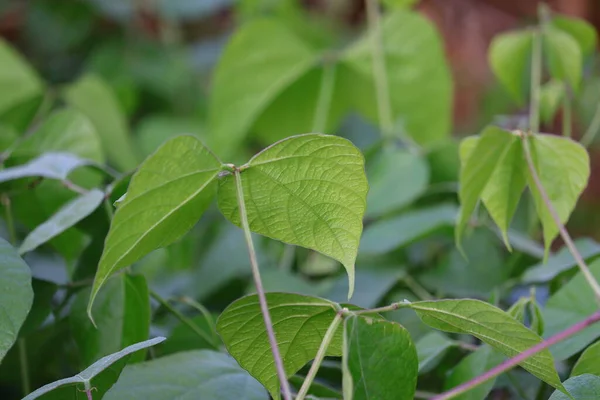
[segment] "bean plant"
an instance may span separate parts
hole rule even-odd
[[[318,44],[275,17],[249,19],[231,36],[213,75],[206,136],[174,133],[138,165],[136,151],[111,86],[92,73],[60,88],[48,87],[23,58],[5,42],[0,43],[0,83],[6,92],[0,99],[1,196],[6,240],[0,238],[0,357],[3,373],[21,383],[24,399],[285,399],[483,399],[498,389],[525,399],[600,399],[600,290],[600,262],[592,261],[600,252],[600,244],[572,240],[565,226],[591,176],[588,151],[600,122],[596,115],[580,143],[572,138],[572,118],[597,44],[595,30],[584,21],[560,15],[541,5],[538,24],[498,35],[490,45],[489,60],[494,74],[514,105],[529,112],[517,125],[491,124],[456,143],[449,137],[452,87],[440,40],[433,26],[417,13],[391,1],[383,16],[377,1],[366,1],[368,26],[364,35],[340,49]],[[174,263],[183,243],[213,243],[199,267],[200,277],[171,289],[155,290],[176,268],[151,273],[146,268],[157,254],[168,254],[157,263]],[[368,144],[332,134],[350,110],[378,126],[376,138]],[[220,278],[223,269],[236,263],[241,243],[247,253],[241,264],[252,275],[253,285],[242,298]],[[66,283],[46,281],[35,256],[51,253],[65,260]],[[345,278],[304,280],[290,272],[302,259],[332,275],[343,265]],[[191,286],[221,289],[227,306],[207,308]],[[83,366],[70,377],[39,384],[40,365],[64,372],[64,364]],[[550,123],[560,110],[563,135],[540,133],[541,123]],[[280,269],[269,268],[267,247],[281,253]],[[226,235],[216,232],[214,221],[223,217],[230,223]],[[462,296],[459,278],[474,287],[475,295]],[[36,356],[57,347],[54,361]],[[249,140],[265,148],[248,155]],[[556,253],[552,246],[560,235],[565,248]],[[489,287],[485,275],[502,276]],[[171,325],[159,325],[161,315],[171,317]],[[442,271],[426,269],[441,259]],[[540,223],[543,246],[535,240]]]

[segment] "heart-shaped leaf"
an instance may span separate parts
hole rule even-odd
[[[344,355],[343,360],[344,382],[344,399],[361,400],[382,399],[413,400],[416,388],[418,365],[417,353],[409,333],[398,323],[352,315],[345,320],[344,329]]]
[[[552,20],[552,25],[562,31],[568,34],[577,41],[584,56],[588,56],[595,50],[597,41],[597,35],[594,26],[587,21],[562,15],[556,15]]]
[[[562,223],[567,221],[576,204],[580,194],[587,185],[590,174],[590,163],[588,153],[582,145],[568,138],[545,134],[538,134],[529,138],[533,161],[541,182]],[[544,241],[547,252],[551,244],[558,234],[558,228],[530,174],[528,174],[528,182],[533,195],[537,212],[543,227]]]
[[[253,232],[278,240],[318,251],[341,262],[349,275],[349,298],[352,294],[354,285],[354,266],[363,225],[362,220],[365,211],[368,186],[364,168],[364,158],[358,149],[349,141],[340,137],[317,134],[308,134],[288,138],[274,144],[256,155],[245,165],[240,167],[243,190],[250,228]],[[240,226],[235,179],[231,174],[220,180],[218,199],[219,207],[224,216],[235,224]]]
[[[542,338],[509,315],[495,306],[478,300],[463,299],[458,300],[423,301],[411,303],[411,308],[417,312],[424,323],[436,329],[453,333],[471,334],[509,357],[513,357],[526,350],[540,343]],[[564,390],[554,366],[554,361],[550,352],[546,349],[523,361],[520,365],[540,379],[558,389]]]
[[[549,25],[543,32],[544,49],[548,62],[550,73],[554,79],[569,83],[572,88],[578,89],[582,75],[583,58],[581,49],[577,41],[570,35]]]
[[[6,241],[0,238],[0,285],[3,289],[0,292],[0,331],[0,362],[17,339],[18,333],[28,314],[33,302],[33,292],[31,284],[31,271],[27,264],[21,259],[16,250]]]
[[[300,370],[304,365],[315,357],[325,333],[336,315],[335,303],[319,298],[287,293],[267,293],[266,296],[275,334],[283,361],[286,374],[289,378]],[[220,316],[217,322],[217,329],[229,353],[237,360],[239,364],[267,388],[274,398],[279,398],[279,383],[257,295],[250,295],[237,300],[228,306]],[[342,356],[342,329],[337,329],[325,355],[332,356]]]
[[[133,263],[151,251],[174,242],[190,230],[198,220],[211,201],[215,193],[217,176],[220,170],[220,162],[195,136],[181,136],[170,140],[162,146],[142,164],[132,178],[125,198],[120,204],[115,213],[95,277],[87,312],[91,313],[93,302],[100,288],[111,274]]]

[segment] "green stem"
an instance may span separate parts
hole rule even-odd
[[[567,247],[573,256],[585,278],[593,290],[599,303],[600,301],[600,285],[593,275],[590,271],[582,256],[576,247],[573,241],[562,222],[549,197],[538,175],[534,165],[527,135],[521,135],[525,157],[527,162],[529,171],[546,207],[559,230],[561,236]]]
[[[565,93],[563,97],[563,109],[562,124],[563,136],[570,138],[572,137],[572,113],[571,100],[569,94],[569,89],[567,84],[565,82]]]
[[[338,312],[329,327],[324,336],[315,358],[307,375],[301,387],[295,400],[303,400],[307,394],[314,379],[326,354],[326,352],[339,326],[343,319],[343,312]]]
[[[313,122],[312,131],[314,133],[324,133],[326,128],[327,120],[329,114],[335,81],[336,69],[336,65],[333,61],[325,60],[324,67],[322,73],[321,83]]]
[[[403,302],[397,302],[386,306],[370,309],[361,310],[353,311],[352,313],[356,315],[367,314],[372,314],[377,313],[388,312],[397,310],[401,308],[408,307],[408,304]]]
[[[175,308],[165,299],[157,293],[150,289],[150,295],[155,299],[178,319],[184,324],[188,326],[191,330],[212,346],[214,349],[218,349],[219,347],[213,340],[213,339],[200,329],[188,318]]]
[[[218,343],[218,339],[216,336],[216,327],[212,316],[206,307],[189,297],[185,296],[178,299],[183,303],[195,309],[201,313],[204,317],[211,330],[212,335],[213,337],[214,343]]]
[[[244,233],[246,242],[248,249],[252,272],[263,317],[275,365],[283,394],[284,400],[292,400],[292,395],[275,335],[268,307],[264,289],[261,280],[259,267],[253,243],[247,216],[243,191],[241,173],[237,167],[234,171],[239,212],[240,219]]]
[[[31,392],[30,387],[30,381],[28,367],[27,352],[26,343],[24,338],[18,338],[18,348],[20,364],[20,368],[22,385],[22,389],[25,397]]]
[[[583,146],[587,148],[593,143],[595,138],[597,134],[600,130],[600,103],[596,106],[596,110],[591,122],[580,142]]]
[[[107,216],[109,221],[112,221],[114,214],[113,206],[112,205],[108,197],[106,197],[103,202],[106,213]]]
[[[542,46],[541,29],[536,29],[532,31],[533,39],[533,46],[531,68],[531,84],[530,115],[529,120],[531,132],[536,133],[540,131],[540,115],[539,117],[541,83],[542,73]]]

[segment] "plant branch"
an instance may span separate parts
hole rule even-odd
[[[542,46],[541,29],[534,29],[532,33],[533,46],[531,68],[531,86],[530,91],[531,91],[529,123],[531,132],[536,133],[540,131],[540,121],[539,110],[540,106],[542,69]]]
[[[511,369],[530,357],[548,348],[553,345],[562,341],[573,335],[594,324],[600,320],[600,310],[584,320],[574,325],[531,348],[510,359],[505,361],[496,367],[473,379],[446,392],[432,398],[432,400],[444,400],[451,399],[472,389],[480,385],[489,380],[494,378]]]
[[[150,295],[184,324],[188,326],[191,330],[212,346],[214,349],[218,349],[219,347],[210,336],[209,336],[203,331],[188,318],[175,308],[165,299],[153,290],[150,290]]]
[[[371,309],[367,309],[354,311],[350,312],[356,315],[367,314],[372,314],[385,312],[389,312],[397,310],[401,308],[407,307],[409,303],[403,302],[397,302],[390,305]]]
[[[325,57],[324,64],[316,108],[313,121],[312,132],[317,133],[324,133],[325,130],[330,109],[333,92],[335,82],[336,68],[335,62],[326,58]]]
[[[600,285],[590,271],[582,256],[576,247],[562,222],[549,197],[538,175],[532,159],[531,152],[527,135],[521,135],[525,156],[528,166],[531,175],[544,203],[558,228],[561,236],[569,250],[573,256],[585,278],[593,290],[598,301],[600,302]]]
[[[64,180],[61,182],[64,187],[76,193],[80,194],[84,194],[88,192],[88,190],[76,184],[69,180]]]
[[[339,311],[336,315],[325,334],[322,341],[315,358],[307,375],[301,387],[295,400],[304,400],[325,356],[327,350],[336,331],[343,319],[343,312]]]
[[[586,148],[590,146],[593,142],[597,134],[600,130],[600,101],[596,108],[596,110],[591,122],[580,142]]]
[[[282,358],[280,354],[271,319],[264,290],[260,276],[260,272],[249,225],[246,210],[240,169],[235,168],[234,172],[240,220],[242,225],[248,249],[253,276],[262,313],[274,360],[275,365],[283,394],[284,400],[292,400],[292,395],[283,364]]]

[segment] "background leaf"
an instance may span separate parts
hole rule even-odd
[[[578,89],[581,80],[583,59],[582,55],[582,51],[577,41],[570,35],[550,26],[545,29],[543,33],[544,53],[546,56],[551,76],[555,79],[568,82],[573,89]]]
[[[306,72],[316,61],[313,51],[282,24],[274,20],[260,19],[246,24],[237,31],[224,50],[215,71],[209,114],[209,128],[210,136],[208,143],[214,151],[223,156],[232,156],[254,122],[274,98]],[[261,48],[260,52],[252,51],[257,45]],[[237,118],[230,118],[233,114]]]
[[[490,65],[494,73],[498,79],[519,105],[523,104],[527,93],[528,69],[530,61],[532,49],[532,32],[524,30],[522,31],[514,31],[500,34],[495,36],[492,41],[488,52]]]
[[[208,398],[216,400],[238,399],[243,400],[265,400],[268,396],[263,387],[245,371],[240,368],[235,361],[225,354],[207,350],[199,350],[180,353],[139,364],[127,366],[117,382],[102,399],[109,400],[131,400],[138,399],[157,400],[181,398]]]
[[[433,331],[420,338],[416,343],[416,348],[419,364],[418,370],[419,374],[424,374],[435,368],[448,349],[454,346],[454,342],[447,337],[447,336],[435,331]]]
[[[69,153],[62,153],[48,152],[25,164],[0,170],[0,182],[4,182],[17,179],[32,177],[42,177],[52,179],[65,180],[72,171],[83,166],[92,164],[91,160],[85,160]]]
[[[446,379],[444,383],[444,390],[449,390],[478,376],[498,365],[504,360],[504,357],[489,346],[483,345],[473,353],[468,355],[461,360],[451,372]],[[454,398],[461,400],[485,400],[493,388],[497,379],[491,379],[486,382]]]
[[[165,340],[165,337],[158,337],[143,342],[132,345],[118,352],[102,358],[80,373],[72,377],[59,380],[46,385],[38,389],[26,396],[23,400],[32,400],[38,398],[47,393],[59,389],[61,397],[62,396],[77,396],[81,389],[72,386],[66,390],[58,388],[69,385],[90,383],[96,377],[100,379],[104,378],[102,372],[105,371],[114,373],[116,370],[107,370],[114,364],[120,360],[139,350],[152,346]],[[97,389],[95,393],[101,395],[106,391],[107,387],[103,384],[101,388],[95,381],[94,385]],[[113,379],[111,385],[116,379],[113,374]],[[85,395],[83,392],[81,395]],[[81,397],[75,397],[78,399]]]
[[[411,307],[427,325],[446,332],[471,334],[509,357],[513,357],[543,341],[538,335],[495,306],[478,300],[461,299],[457,300],[424,301],[411,303]],[[554,367],[554,361],[549,351],[544,350],[523,361],[520,365],[540,379],[558,389],[563,389],[561,382]]]
[[[588,22],[583,19],[574,18],[563,15],[555,15],[552,20],[552,25],[562,31],[568,34],[577,41],[584,56],[590,55],[595,50],[597,41],[597,35],[594,27]]]
[[[104,194],[101,190],[95,189],[89,191],[66,204],[55,214],[48,220],[34,229],[24,240],[19,249],[20,254],[31,251],[63,232],[91,214],[102,202],[104,198]]]
[[[0,330],[0,362],[17,339],[18,333],[26,318],[29,312],[33,302],[33,292],[31,284],[31,273],[29,267],[19,256],[16,250],[7,242],[0,237],[0,285],[3,289],[0,293],[0,326],[3,326]]]
[[[346,319],[344,325],[344,344],[345,348],[344,361],[344,398],[356,400],[381,399],[393,398],[400,400],[413,400],[416,388],[418,364],[417,353],[408,332],[400,324],[383,320],[376,320],[359,316],[351,316]]]
[[[90,364],[99,358],[117,351],[132,344],[146,340],[149,336],[150,320],[150,303],[147,283],[144,276],[122,274],[108,281],[104,290],[99,295],[94,305],[93,312],[97,326],[93,326],[86,313],[86,306],[89,300],[90,290],[86,289],[77,294],[69,317],[72,331],[83,361],[84,365]],[[129,358],[131,362],[144,361],[146,352],[139,352]]]
[[[367,164],[367,175],[370,188],[367,198],[367,217],[376,217],[401,208],[416,200],[427,188],[429,181],[429,167],[426,161],[420,156],[401,149],[385,148],[376,155],[376,159]]]
[[[580,271],[575,277],[565,284],[548,299],[543,310],[543,318],[546,323],[544,337],[548,338],[592,315],[597,309],[597,305],[593,291]],[[582,350],[590,343],[600,336],[600,330],[597,325],[593,325],[551,347],[550,350],[557,360],[564,360]],[[596,260],[588,267],[597,280],[600,280],[600,260]]]
[[[451,122],[452,84],[449,68],[445,60],[442,43],[432,23],[417,13],[404,10],[395,10],[388,13],[382,21],[382,33],[386,67],[390,92],[392,115],[399,128],[397,133],[407,134],[420,144],[428,145],[448,136]],[[343,63],[349,67],[338,74],[340,81],[339,85],[348,89],[349,94],[344,97],[353,102],[352,107],[374,122],[378,122],[372,66],[372,31],[347,50]]]
[[[565,386],[574,400],[594,400],[599,398],[600,394],[600,377],[590,374],[586,374],[570,378],[564,382]],[[572,398],[561,392],[555,391],[548,400],[567,400]]]
[[[334,303],[324,299],[288,293],[267,293],[266,297],[275,333],[287,376],[292,376],[308,362],[314,358],[325,334],[336,314]],[[279,383],[257,295],[250,295],[237,300],[228,306],[220,316],[217,322],[217,330],[230,354],[236,359],[238,363],[267,388],[274,398],[279,398]],[[342,356],[342,330],[338,329],[333,338],[326,354],[330,356]]]
[[[556,113],[558,110],[565,95],[565,86],[563,82],[555,80],[551,80],[540,87],[540,115],[541,121],[547,124],[551,123],[554,118]]]
[[[108,157],[109,161],[121,170],[133,169],[137,164],[138,158],[131,141],[128,130],[127,123],[118,104],[114,94],[106,83],[100,77],[93,75],[86,75],[66,89],[64,93],[67,102],[82,112],[91,120],[97,131],[101,140],[103,148]]]
[[[168,141],[142,164],[132,178],[125,199],[116,210],[99,264],[90,298],[89,310],[101,286],[111,274],[133,263],[151,251],[174,242],[186,233],[198,220],[212,199],[216,185],[216,178],[221,164],[197,138],[190,136],[180,136]]]
[[[600,360],[600,341],[595,343],[590,346],[582,353],[577,362],[573,368],[571,372],[571,377],[586,374],[591,374],[595,375],[600,376],[600,363],[597,361]]]
[[[287,243],[301,246],[318,251],[341,262],[346,269],[350,281],[349,296],[352,295],[354,284],[354,264],[362,231],[362,219],[365,211],[368,186],[364,170],[364,158],[358,149],[347,140],[339,137],[316,134],[308,134],[288,138],[276,143],[254,156],[243,168],[241,176],[250,229],[254,232]],[[234,175],[227,175],[220,181],[218,197],[219,208],[224,216],[236,225],[240,226]]]

